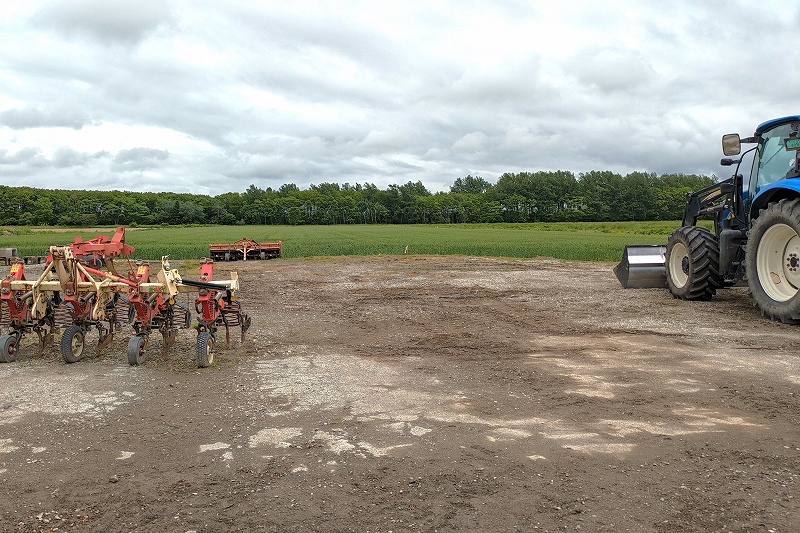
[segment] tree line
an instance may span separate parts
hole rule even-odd
[[[276,190],[251,185],[242,193],[230,192],[215,196],[172,193],[40,189],[27,187],[0,186],[0,225],[26,225],[84,227],[99,225],[218,224],[224,225],[247,224],[393,224],[592,221],[674,220],[682,218],[686,193],[716,184],[715,176],[635,172],[624,175],[608,171],[593,171],[576,175],[566,171],[505,173],[493,184],[481,177],[469,175],[455,180],[449,191],[432,193],[419,181],[380,189],[373,184],[323,183],[302,189],[293,184],[285,184]]]

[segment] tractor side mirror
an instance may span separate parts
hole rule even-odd
[[[738,155],[741,151],[741,142],[740,138],[738,134],[727,134],[722,136],[722,146],[724,155],[729,156],[734,155]]]

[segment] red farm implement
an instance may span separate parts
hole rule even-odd
[[[282,253],[282,241],[274,242],[259,243],[246,237],[229,244],[209,244],[209,256],[212,260],[219,261],[228,261],[262,259],[269,259],[281,257]]]
[[[0,336],[0,362],[10,362],[16,359],[22,335],[35,331],[39,337],[40,352],[52,343],[54,328],[64,328],[59,348],[66,363],[78,362],[83,356],[86,336],[93,327],[99,331],[98,353],[112,341],[114,331],[120,328],[121,318],[126,316],[135,333],[126,347],[130,365],[142,365],[151,332],[157,331],[163,335],[163,354],[176,342],[177,330],[191,328],[192,317],[188,307],[175,301],[180,293],[196,293],[195,306],[198,311],[198,337],[196,358],[198,366],[205,367],[213,363],[213,348],[218,328],[225,326],[227,344],[230,338],[229,328],[239,326],[243,340],[251,321],[236,302],[235,293],[239,288],[238,277],[233,271],[229,279],[211,282],[213,262],[204,260],[199,281],[183,280],[177,270],[171,269],[166,256],[162,258],[162,270],[152,279],[149,264],[139,261],[133,264],[128,256],[135,250],[124,243],[124,228],[118,228],[113,238],[100,237],[87,241],[76,240],[69,246],[53,246],[43,273],[35,280],[26,280],[22,261],[12,264],[9,274],[0,281],[1,324],[9,327],[9,333]],[[112,260],[120,255],[126,256],[128,266],[125,277],[118,274]]]

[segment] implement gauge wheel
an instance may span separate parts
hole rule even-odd
[[[199,368],[205,368],[211,366],[214,361],[214,355],[213,351],[214,345],[214,339],[210,332],[206,331],[202,331],[198,333],[196,350],[197,364]]]
[[[81,361],[85,345],[85,335],[83,330],[78,325],[70,325],[65,330],[62,336],[60,346],[60,350],[63,360],[67,363],[73,363]]]
[[[754,222],[748,238],[746,253],[746,269],[750,291],[756,305],[764,316],[786,323],[800,323],[800,297],[798,293],[800,286],[800,199],[788,200],[784,199],[761,210],[759,216]]]
[[[18,337],[15,335],[6,334],[1,336],[0,337],[0,363],[7,363],[14,362],[16,359],[18,351]]]
[[[705,228],[694,226],[687,226],[676,229],[668,239],[666,254],[666,269],[668,286],[674,297],[686,300],[710,300],[722,284],[722,280],[719,271],[719,246],[713,234]]]
[[[146,343],[144,337],[137,335],[130,339],[127,348],[128,363],[132,366],[138,366],[144,363],[145,359],[145,347]]]

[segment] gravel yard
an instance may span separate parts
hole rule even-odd
[[[800,530],[800,328],[766,321],[753,308],[745,288],[726,289],[713,302],[682,302],[660,289],[621,290],[609,264],[465,257],[391,256],[218,263],[218,271],[237,270],[241,283],[240,302],[254,322],[244,342],[218,343],[215,367],[194,368],[195,332],[185,329],[166,359],[161,357],[160,336],[154,336],[145,366],[129,367],[125,353],[129,327],[100,355],[64,365],[55,347],[38,356],[33,337],[25,337],[18,362],[0,365],[0,531],[553,531],[642,532],[731,531],[791,532]]]

